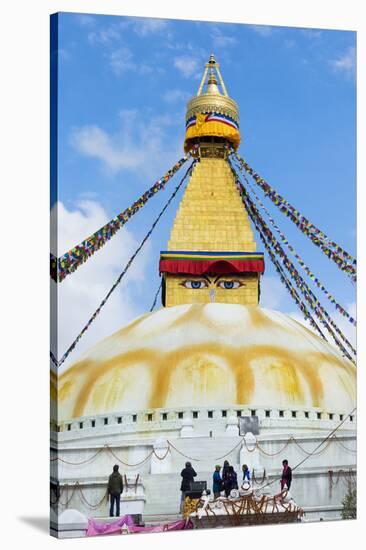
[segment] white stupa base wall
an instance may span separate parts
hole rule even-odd
[[[318,418],[318,411],[296,411],[296,419],[291,411],[277,411],[268,419],[264,408],[260,417],[260,434],[250,440],[235,434],[233,418],[235,410],[227,407],[227,416],[222,416],[223,408],[213,410],[183,411],[183,418],[174,418],[170,411],[167,421],[123,423],[123,416],[108,418],[107,426],[101,418],[91,427],[87,425],[92,419],[75,419],[66,431],[52,433],[51,442],[54,458],[57,448],[59,459],[51,462],[51,478],[60,482],[60,499],[52,506],[58,515],[68,508],[76,509],[88,517],[105,517],[109,515],[109,504],[105,498],[97,507],[106,492],[107,480],[114,464],[120,464],[120,472],[128,477],[128,490],[122,494],[121,513],[142,514],[144,520],[154,522],[158,517],[174,521],[179,513],[180,503],[180,472],[189,459],[197,473],[197,480],[206,480],[208,489],[212,490],[212,476],[215,465],[227,459],[233,465],[241,481],[241,466],[244,462],[255,469],[254,487],[260,487],[265,472],[264,484],[280,477],[282,469],[282,460],[286,458],[293,467],[311,453],[340,422],[339,413],[324,413]],[[294,472],[291,493],[296,503],[306,511],[304,521],[340,519],[343,499],[346,493],[350,470],[356,472],[356,427],[354,418],[345,422],[334,438],[324,444]],[[272,494],[279,493],[280,485],[278,479],[268,487]],[[192,420],[183,423],[185,416]],[[118,459],[129,465],[125,467]]]

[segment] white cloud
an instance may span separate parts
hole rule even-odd
[[[121,47],[109,53],[109,64],[116,76],[120,77],[125,73],[129,71],[133,71],[141,75],[162,74],[166,71],[162,67],[154,66],[143,63],[137,63],[132,52],[129,48],[125,47]]]
[[[279,277],[273,276],[264,276],[261,280],[261,287],[260,306],[270,309],[280,310],[283,304],[286,300],[288,295],[287,291],[284,285],[281,281]]]
[[[345,53],[341,55],[337,58],[329,61],[330,64],[334,71],[345,74],[347,76],[355,76],[356,68],[356,51],[354,47],[349,47]]]
[[[211,30],[211,36],[213,43],[214,46],[221,47],[233,46],[237,43],[237,39],[233,36],[227,35],[229,34],[224,34],[220,28],[216,26],[214,26]]]
[[[133,28],[134,32],[140,36],[144,37],[151,34],[159,33],[166,30],[168,26],[168,21],[162,19],[146,18],[134,18]]]
[[[174,62],[174,67],[178,69],[182,75],[186,78],[195,77],[199,77],[198,73],[200,66],[199,59],[187,56],[179,56],[174,59],[173,64]]]
[[[330,304],[323,300],[323,306],[331,317],[333,321],[338,327],[344,335],[355,348],[356,345],[356,328],[350,323],[348,319],[343,316],[337,311]],[[316,334],[319,333],[313,328],[308,320],[306,322],[300,311],[287,313],[287,314]],[[321,330],[331,344],[336,345],[332,337],[327,330],[319,321],[314,313],[313,317]],[[356,303],[353,302],[344,306],[350,315],[355,318],[356,316]],[[337,337],[342,343],[348,351],[348,348],[338,334]]]
[[[130,70],[135,70],[137,66],[133,61],[133,54],[127,47],[123,47],[111,52],[109,60],[111,68],[116,75],[119,76],[123,73]]]
[[[267,37],[271,35],[274,31],[273,27],[265,25],[250,25],[251,29],[256,33],[264,37]]]
[[[125,30],[130,29],[136,34],[141,37],[148,37],[154,34],[159,34],[163,32],[167,35],[169,23],[168,21],[160,19],[146,18],[136,18],[133,17],[124,19],[115,22],[107,26],[89,32],[88,39],[91,44],[99,44],[106,45],[121,41]],[[84,19],[84,25],[89,27],[93,24]]]
[[[176,47],[171,42],[174,38],[169,21],[161,19],[131,17],[118,20],[107,26],[98,28],[94,25],[88,32],[88,40],[93,45],[101,45],[109,61],[109,64],[114,73],[118,76],[124,75],[128,71],[133,71],[141,75],[149,75],[164,74],[166,71],[154,60],[150,63],[148,56],[149,50],[147,49],[143,57],[144,61],[137,57],[129,47],[126,38],[126,30],[136,34],[141,38],[147,39],[153,35],[162,36],[164,39],[164,48]],[[186,78],[190,77],[199,78],[199,73],[194,75],[199,65],[197,60],[186,56],[176,57],[175,65]],[[191,43],[187,42],[178,45],[186,51],[191,51],[193,47]],[[197,58],[197,50],[195,54]]]
[[[135,168],[143,159],[143,155],[142,151],[136,150],[128,145],[124,140],[119,140],[119,142],[98,126],[94,125],[90,125],[81,127],[75,131],[72,137],[72,143],[79,152],[86,156],[97,158],[102,161],[105,166],[113,173],[115,173],[123,169]]]
[[[143,65],[138,66],[138,72],[142,75],[150,75],[154,73],[156,74],[157,73],[162,74],[164,71],[159,67],[154,67],[150,65],[142,64]]]
[[[178,102],[185,102],[189,99],[190,99],[191,95],[190,93],[183,91],[179,89],[170,89],[172,90],[167,90],[163,95],[163,100],[169,103]]]
[[[286,47],[286,48],[291,49],[295,47],[296,45],[296,41],[292,39],[285,39],[284,43]]]
[[[204,59],[208,62],[208,57],[207,50],[199,46],[197,43],[189,41],[182,42],[178,41],[167,41],[165,45],[164,45],[167,49],[179,52],[185,52],[187,55],[187,52],[192,52],[197,58]]]
[[[81,26],[87,27],[91,27],[95,25],[95,17],[92,16],[87,14],[79,14],[78,17],[78,21]]]
[[[92,315],[113,284],[139,243],[125,226],[100,250],[75,272],[58,285],[58,353],[60,358]],[[147,242],[124,278],[98,316],[64,364],[66,368],[82,353],[104,337],[109,335],[134,318],[140,313],[132,302],[130,296],[131,287],[143,286],[146,263],[150,257],[150,246]],[[104,225],[111,218],[98,202],[85,200],[76,204],[74,209],[67,209],[62,202],[53,207],[51,215],[55,216],[57,207],[58,225],[58,249],[59,255],[78,243]],[[51,342],[52,349],[55,350],[55,342]]]
[[[322,32],[321,30],[313,29],[301,29],[301,33],[305,36],[311,40],[317,39],[321,37],[322,36]]]
[[[261,294],[260,303],[261,307],[278,310],[288,315],[305,326],[314,333],[318,335],[318,332],[311,326],[310,322],[305,320],[300,310],[287,310],[289,303],[289,294],[279,277],[271,276],[264,276],[261,282]],[[321,303],[331,317],[334,322],[354,347],[356,344],[356,328],[330,304],[326,298],[319,295],[318,297],[322,298]],[[326,337],[327,337],[329,342],[335,345],[333,338],[321,324],[314,313],[313,317]],[[349,314],[356,319],[356,303],[352,302],[344,306]]]
[[[116,25],[110,25],[109,27],[103,28],[89,32],[88,39],[91,44],[101,44],[106,45],[121,40],[121,33]]]
[[[78,152],[85,156],[95,158],[100,160],[104,169],[112,175],[122,170],[137,170],[151,179],[161,175],[166,171],[170,164],[175,162],[182,153],[182,146],[178,137],[172,140],[168,135],[168,128],[177,123],[177,118],[169,114],[147,118],[145,114],[134,110],[123,110],[119,112],[120,128],[116,133],[110,134],[103,129],[96,125],[87,125],[75,129],[71,136],[71,143]],[[184,123],[182,116],[182,128]]]

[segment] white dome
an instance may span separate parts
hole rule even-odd
[[[356,370],[353,364],[344,358],[330,345],[287,315],[257,307],[227,304],[199,304],[170,307],[142,316],[95,346],[59,378],[59,416],[61,421],[76,417],[121,411],[134,411],[152,408],[171,408],[175,407],[237,405],[286,408],[297,407],[316,407],[326,410],[350,411],[356,400]]]

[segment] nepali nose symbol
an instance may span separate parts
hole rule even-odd
[[[209,292],[209,297],[211,302],[214,302],[215,300],[216,293],[215,289],[210,289]]]

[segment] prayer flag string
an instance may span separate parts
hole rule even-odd
[[[356,352],[351,344],[333,321],[330,316],[324,308],[303,279],[299,274],[278,243],[266,225],[249,197],[247,196],[249,204],[255,214],[258,218],[263,229],[265,235],[280,259],[284,266],[287,270],[315,314],[319,319],[321,323],[328,331],[333,338],[336,344],[345,355],[353,362],[354,362],[352,357],[337,338],[331,327],[332,326],[336,332],[356,356]]]
[[[133,262],[135,258],[143,247],[145,243],[151,235],[155,227],[166,210],[176,195],[186,179],[191,173],[197,161],[194,160],[179,183],[176,187],[168,200],[151,226],[149,230],[136,250],[127,263],[125,267],[116,280],[111,288],[98,307],[86,324],[58,362],[51,350],[50,357],[55,366],[60,367],[69,355],[75,348],[82,337],[99,314],[103,307],[119,284]]]
[[[248,198],[252,206],[256,211],[256,215],[259,216],[260,222],[263,226],[271,241],[271,243],[275,251],[295,282],[297,287],[300,289],[303,295],[319,318],[321,322],[326,328],[342,351],[345,352],[345,350],[338,340],[330,326],[330,325],[345,343],[355,356],[356,355],[356,351],[352,345],[329,315],[325,308],[321,305],[319,301],[305,281],[300,275],[279,244],[271,232],[263,219],[259,214],[258,209],[255,208],[253,203],[249,197]],[[351,360],[352,360],[351,356],[347,355]],[[325,316],[326,322],[324,319]]]
[[[259,220],[268,243],[273,246],[273,248],[276,253],[298,288],[322,324],[327,330],[332,337],[336,344],[345,356],[354,363],[353,359],[346,349],[338,339],[331,327],[332,326],[345,342],[355,355],[356,354],[355,350],[333,321],[325,309],[321,305],[316,297],[296,270],[275,239],[271,236],[268,228],[262,219],[249,197],[247,197],[249,204],[249,208],[251,208],[254,214]]]
[[[251,175],[256,183],[279,209],[283,213],[301,230],[304,235],[308,236],[315,245],[320,248],[327,257],[336,263],[339,268],[350,276],[353,281],[356,281],[357,273],[357,263],[355,259],[336,243],[330,239],[325,233],[321,231],[279,194],[262,178],[248,165],[248,163],[232,150],[231,155],[235,157],[247,173]]]
[[[304,316],[305,320],[309,320],[311,325],[319,334],[325,341],[326,338],[297,292],[283,270],[281,265],[277,259],[269,243],[268,243],[263,231],[249,204],[247,203],[245,194],[242,193],[241,188],[241,184],[238,176],[232,166],[231,167],[235,177],[237,186],[245,207],[259,234],[260,238],[264,245],[274,265],[277,272],[280,276],[281,282],[284,283],[287,289]]]
[[[159,191],[165,188],[166,183],[170,180],[188,159],[189,154],[181,159],[161,178],[137,200],[128,208],[123,211],[97,231],[80,243],[58,258],[50,253],[50,274],[52,279],[56,282],[62,282],[69,274],[74,272],[96,252],[105,245],[128,220],[136,213]]]
[[[280,260],[289,273],[298,288],[322,324],[332,336],[336,344],[342,352],[351,362],[355,362],[347,350],[336,336],[330,325],[332,325],[338,334],[341,332],[329,315],[290,261],[282,248],[277,241],[273,234],[264,221],[239,178],[231,162],[229,161],[231,167],[240,193],[246,208],[257,229],[260,227],[261,240],[263,236],[268,246],[267,251],[271,246]],[[342,333],[342,338],[355,355],[357,353]],[[270,254],[272,260],[273,262],[273,254]],[[325,339],[324,335],[321,336]]]
[[[264,205],[256,193],[245,174],[243,167],[238,162],[236,166],[242,174],[248,187],[253,194],[257,202],[265,212],[272,225],[280,236],[282,241],[293,254],[302,268],[306,271],[312,281],[322,290],[329,300],[341,314],[341,315],[345,317],[355,326],[357,326],[357,322],[335,299],[328,291],[325,287],[309,268],[298,254],[292,245],[288,241],[283,233],[278,226],[268,210]]]

